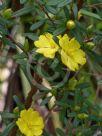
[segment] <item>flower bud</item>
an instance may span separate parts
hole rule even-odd
[[[68,22],[67,20],[67,29],[72,30],[70,29],[74,29],[76,25],[74,21],[73,20],[69,20]]]
[[[88,114],[84,113],[81,113],[77,115],[78,118],[82,120],[88,118]]]
[[[13,113],[19,113],[19,109],[20,108],[16,107],[13,109]]]
[[[74,109],[76,112],[80,111],[80,106],[76,105],[74,108]]]
[[[7,18],[7,19],[11,17],[13,12],[11,8],[4,10],[2,14],[3,16],[3,17]]]
[[[82,132],[80,132],[75,136],[82,136]]]

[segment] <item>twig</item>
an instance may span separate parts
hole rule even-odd
[[[85,43],[93,41],[93,38],[88,38],[90,39],[85,39],[84,41]]]
[[[39,6],[46,15],[48,18],[52,23],[55,28],[56,28],[54,23],[52,19],[50,17],[47,12],[43,6],[43,5],[40,4],[39,0],[35,0],[35,1]]]
[[[18,47],[28,56],[27,52],[25,51],[21,44],[16,42],[10,35],[5,36]]]

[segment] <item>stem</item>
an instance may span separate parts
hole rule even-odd
[[[7,38],[12,42],[19,48],[28,56],[27,52],[23,49],[22,44],[18,43],[9,35],[7,35]]]
[[[49,16],[47,12],[43,6],[43,5],[40,4],[39,0],[35,0],[35,1],[39,6],[46,15],[48,18],[52,23],[55,28],[56,28],[54,23],[50,16]]]

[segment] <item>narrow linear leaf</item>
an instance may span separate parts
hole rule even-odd
[[[25,7],[13,13],[13,17],[16,17],[21,16],[27,14],[35,9],[34,8],[33,6],[28,6],[26,7]]]
[[[0,135],[1,136],[8,136],[10,132],[15,125],[15,122],[11,122],[13,123],[10,123]]]
[[[81,14],[91,17],[101,20],[102,20],[102,19],[99,15],[86,10],[82,9],[80,11]]]
[[[65,33],[66,28],[64,27],[65,26],[61,27],[57,29],[53,32],[53,35],[56,36],[62,34],[64,31]]]
[[[22,35],[29,38],[29,39],[34,40],[34,41],[38,39],[38,36],[36,34],[32,33],[23,33]]]
[[[55,15],[57,14],[57,10],[51,6],[46,6],[46,9],[51,13]]]
[[[35,30],[44,24],[45,20],[40,20],[42,21],[39,21],[35,23],[32,25],[31,24],[30,30],[33,31]]]
[[[56,128],[56,132],[60,135],[58,136],[65,136],[64,132],[59,128]]]
[[[54,6],[63,1],[61,0],[51,0],[49,1],[48,1],[47,5]]]
[[[58,7],[63,7],[72,2],[72,0],[64,0],[58,4]]]
[[[2,118],[6,118],[10,119],[18,117],[13,113],[5,112],[0,112],[0,114]]]

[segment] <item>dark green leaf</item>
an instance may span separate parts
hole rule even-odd
[[[32,6],[29,6],[25,7],[13,13],[13,16],[16,17],[24,15],[29,13],[34,10],[34,7]]]
[[[47,4],[48,5],[53,5],[54,6],[63,1],[61,0],[49,0]]]
[[[30,30],[33,31],[35,30],[44,24],[45,20],[40,20],[42,21],[39,21],[35,23],[32,25],[31,24]]]
[[[34,40],[34,41],[38,39],[38,36],[36,34],[32,33],[23,33],[22,35],[29,38],[29,39]]]
[[[60,128],[56,128],[56,132],[60,135],[58,136],[65,136],[65,134]]]
[[[102,21],[102,18],[97,14],[91,12],[84,9],[81,9],[80,12],[81,14],[91,17],[98,19]]]
[[[1,117],[4,118],[8,119],[17,118],[17,116],[15,114],[7,112],[0,112]]]
[[[72,2],[72,0],[64,0],[58,4],[58,7],[63,7]]]
[[[61,27],[60,27],[53,32],[53,35],[56,36],[57,36],[63,33],[64,31],[65,33],[66,28],[67,27],[63,26]]]
[[[83,82],[85,83],[81,83],[76,86],[76,88],[80,89],[84,89],[89,87],[89,83],[87,82]]]
[[[12,57],[17,60],[18,59],[23,59],[27,57],[23,51],[21,54],[17,54]]]
[[[4,45],[6,45],[11,47],[15,49],[16,48],[16,44],[12,43],[8,38],[3,37],[2,41]]]
[[[51,13],[56,15],[57,14],[57,10],[51,6],[46,6],[46,9]]]
[[[15,122],[11,122],[13,123],[10,123],[0,135],[1,136],[8,136],[10,132],[15,125]]]
[[[7,28],[2,25],[0,25],[0,33],[3,34],[8,34],[8,32]]]

